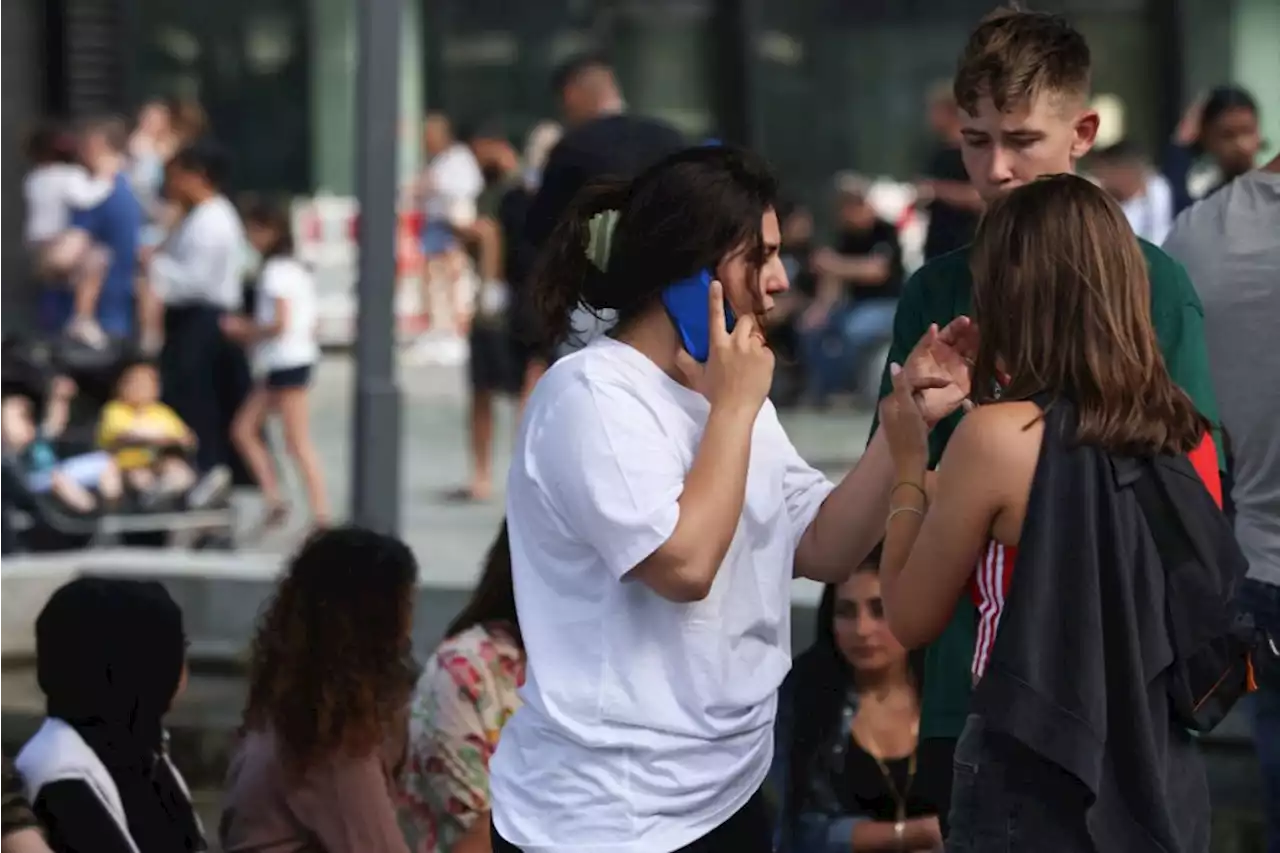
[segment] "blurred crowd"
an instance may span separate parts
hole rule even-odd
[[[232,483],[254,484],[262,491],[265,527],[280,523],[289,510],[263,430],[269,418],[280,418],[286,451],[300,471],[313,524],[325,524],[329,513],[319,465],[309,434],[308,385],[320,352],[316,342],[317,306],[311,271],[294,256],[292,219],[287,204],[250,199],[237,208],[225,195],[231,158],[208,128],[197,104],[185,101],[154,101],[143,105],[133,126],[114,118],[91,119],[69,128],[51,122],[31,134],[25,187],[30,270],[38,285],[38,329],[5,340],[4,460],[6,481],[16,487],[5,492],[6,549],[71,547],[93,541],[103,516],[134,515],[128,526],[161,543],[177,528],[194,526],[189,510],[225,509]],[[225,514],[197,529],[218,534],[198,541],[228,543],[229,520]]]

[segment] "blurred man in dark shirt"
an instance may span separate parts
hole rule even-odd
[[[934,91],[929,99],[929,122],[941,144],[930,160],[923,179],[917,182],[918,204],[928,210],[929,220],[924,249],[925,261],[967,245],[972,239],[983,204],[976,190],[972,186],[962,161],[960,150],[960,119],[955,99],[949,82]]]
[[[808,263],[817,283],[813,299],[800,315],[798,327],[800,355],[806,371],[809,397],[816,404],[823,405],[829,393],[845,389],[855,376],[859,362],[871,354],[876,344],[891,338],[894,314],[904,278],[902,248],[896,226],[880,218],[868,199],[869,181],[859,176],[848,174],[837,176],[838,231],[833,247],[814,251]]]
[[[516,337],[518,319],[513,294],[516,284],[510,277],[516,265],[514,247],[522,231],[538,180],[529,166],[538,167],[541,163],[522,166],[519,155],[497,125],[489,123],[469,134],[469,144],[485,179],[485,187],[476,200],[476,221],[457,232],[473,255],[479,280],[469,338],[470,431],[472,462],[471,483],[448,494],[452,500],[488,500],[492,491],[492,453],[495,398],[500,395],[521,396],[527,392],[527,369],[534,352]]]
[[[662,122],[628,114],[613,69],[606,60],[597,56],[583,56],[566,63],[553,76],[553,85],[559,99],[566,132],[551,154],[542,177],[542,184],[529,209],[524,230],[524,250],[521,254],[521,265],[530,264],[580,189],[592,180],[608,176],[630,178],[668,154],[685,147],[686,143],[678,131]]]

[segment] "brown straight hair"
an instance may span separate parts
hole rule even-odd
[[[975,403],[1027,399],[1042,394],[1071,400],[1078,408],[1077,440],[1118,453],[1143,456],[1188,453],[1201,442],[1210,425],[1169,375],[1152,324],[1146,259],[1121,209],[1105,192],[1083,178],[1066,174],[1046,177],[1016,189],[993,203],[980,223],[971,256],[975,318],[982,333],[973,378]]]
[[[1041,93],[1087,98],[1091,84],[1091,54],[1085,38],[1061,16],[1046,13],[1026,11],[1013,4],[998,9],[986,16],[970,36],[959,61],[954,80],[953,91],[957,104],[971,115],[976,115],[978,102],[985,97],[991,98],[997,110],[1006,112],[1032,100]]]

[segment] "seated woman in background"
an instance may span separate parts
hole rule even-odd
[[[224,853],[408,853],[393,805],[392,780],[404,751],[406,707],[418,672],[412,658],[411,631],[417,564],[410,550],[400,540],[349,526],[325,531],[309,539],[292,561],[258,627],[250,662],[249,692],[242,733],[230,763],[219,835]]]
[[[47,701],[46,720],[23,748],[15,761],[36,816],[46,830],[49,847],[57,853],[183,853],[208,849],[185,783],[168,758],[162,719],[186,684],[186,642],[181,611],[159,582],[81,577],[55,591],[36,621],[37,677]]]
[[[426,665],[411,706],[407,763],[402,779],[402,814],[416,853],[489,853],[489,763],[503,726],[520,703],[516,690],[524,682],[525,656],[515,608],[509,541],[505,519],[487,556],[482,577],[470,601],[450,625],[445,638]]]
[[[937,741],[919,740],[919,690],[907,652],[887,628],[880,595],[879,546],[845,583],[826,586],[818,611],[817,639],[798,659],[780,694],[778,740],[771,780],[781,804],[780,849],[796,853],[866,853],[870,851],[936,851],[943,847],[939,818],[948,807],[951,770],[948,751],[933,748]]]

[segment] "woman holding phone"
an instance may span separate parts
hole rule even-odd
[[[764,341],[762,320],[789,285],[780,259],[776,181],[766,165],[748,152],[717,146],[672,154],[628,183],[597,184],[583,192],[543,249],[530,286],[550,345],[564,338],[573,306],[617,312],[614,331],[555,364],[537,385],[524,412],[509,478],[507,508],[516,603],[528,660],[521,707],[508,723],[490,765],[495,851],[609,850],[613,853],[770,849],[772,833],[760,789],[771,761],[777,689],[790,666],[790,581],[795,575],[836,583],[851,573],[880,538],[893,485],[888,447],[879,436],[839,487],[798,457],[767,398],[775,361]],[[906,365],[930,423],[952,411],[966,396],[967,319],[941,332],[932,329]],[[701,270],[709,270],[705,314],[666,293],[674,281],[686,289]],[[609,235],[599,233],[601,220],[614,221]],[[705,363],[689,354],[700,349],[705,335]]]

